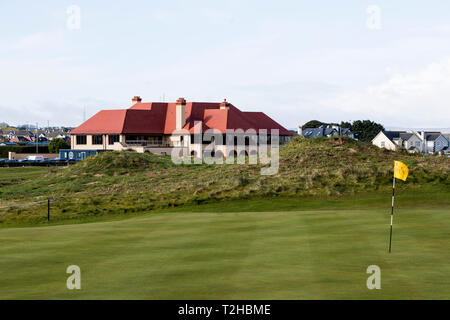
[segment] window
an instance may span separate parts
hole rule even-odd
[[[420,143],[421,142],[417,141],[416,140],[415,145],[418,149],[420,147]]]
[[[92,144],[95,145],[102,145],[103,143],[103,136],[101,135],[93,135],[92,138]]]
[[[87,142],[86,136],[82,135],[77,135],[76,138],[76,144],[79,145],[85,145]]]
[[[385,141],[382,141],[381,143],[381,147],[385,147]]]
[[[109,145],[113,145],[115,142],[119,142],[119,135],[109,135],[108,137],[108,141]]]

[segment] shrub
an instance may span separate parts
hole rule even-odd
[[[51,140],[49,144],[48,149],[50,153],[59,153],[59,150],[62,149],[69,149],[70,147],[68,143],[62,139],[60,138],[55,138]]]

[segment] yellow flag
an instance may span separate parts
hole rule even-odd
[[[406,181],[409,171],[407,166],[403,163],[399,161],[394,161],[394,177],[401,180]]]

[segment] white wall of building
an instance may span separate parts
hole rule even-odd
[[[372,140],[372,144],[373,144],[379,147],[379,148],[383,148],[394,151],[398,149],[398,148],[399,147],[386,137],[384,133],[380,131],[376,137]]]

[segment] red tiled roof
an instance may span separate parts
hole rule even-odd
[[[128,109],[112,110],[104,110],[99,112],[78,127],[71,131],[72,134],[90,134],[101,133],[108,134],[112,133],[135,134],[170,134],[176,130],[176,103],[158,103],[137,103]],[[262,112],[243,112],[229,103],[229,109],[220,109],[220,103],[187,102],[186,105],[186,123],[183,129],[194,132],[194,125],[196,121],[202,121],[202,131],[209,129],[215,129],[225,133],[227,129],[241,129],[245,130],[252,129],[258,130],[263,129],[279,129],[279,135],[291,135],[293,134]]]
[[[107,134],[114,133],[122,133],[123,131],[124,124],[127,111],[125,108],[120,110],[103,110],[99,112],[79,126],[70,132],[71,134],[82,133],[103,133]]]

